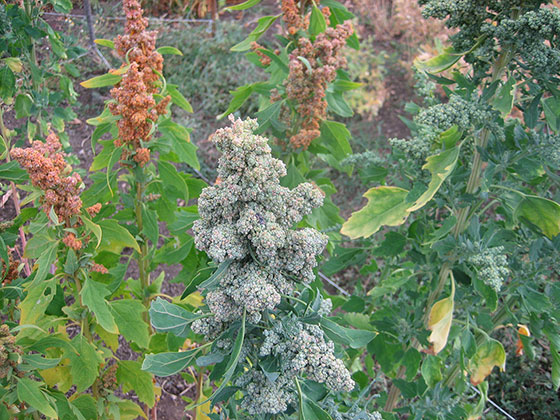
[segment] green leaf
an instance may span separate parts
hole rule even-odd
[[[158,297],[155,301],[153,301],[150,307],[149,313],[152,325],[157,332],[170,332],[179,337],[187,337],[189,331],[189,327],[192,322],[200,317],[186,310],[179,306]]]
[[[94,346],[88,342],[87,338],[82,335],[77,335],[72,341],[72,343],[77,352],[65,350],[65,355],[70,361],[69,365],[73,381],[77,388],[77,392],[81,393],[92,385],[98,376],[100,363],[103,361],[102,357],[98,354]]]
[[[52,368],[58,365],[61,359],[62,358],[46,358],[39,354],[27,354],[22,356],[23,362],[29,364],[32,368],[41,370],[46,369]]]
[[[178,195],[173,194],[173,198],[182,198],[188,201],[188,188],[184,179],[180,176],[175,167],[171,164],[163,161],[159,161],[158,166],[160,177],[163,182],[163,186],[164,190],[168,193],[167,196],[171,196],[170,192],[173,193],[173,187],[178,193]]]
[[[175,374],[183,370],[188,366],[194,363],[195,357],[199,353],[200,349],[194,349],[189,351],[174,353],[176,352],[172,352],[153,354],[149,354],[146,356],[142,365],[142,369],[151,373],[157,376],[164,377]]]
[[[94,313],[98,323],[108,332],[114,334],[118,334],[119,331],[109,308],[108,302],[104,298],[111,293],[109,290],[103,283],[95,282],[89,276],[86,280],[82,290],[80,294],[82,298],[82,302]]]
[[[0,68],[0,98],[6,102],[13,97],[16,91],[16,79],[14,74],[11,69],[7,66]]]
[[[304,395],[303,397],[301,411],[303,415],[303,420],[332,420],[332,417],[318,405],[312,400],[308,398]]]
[[[170,46],[164,46],[157,48],[157,50],[156,51],[161,54],[165,54],[176,55],[182,56],[183,54],[181,51],[174,47]]]
[[[81,219],[84,224],[86,227],[88,229],[94,234],[98,241],[97,242],[96,248],[98,248],[101,242],[102,236],[102,230],[100,226],[92,221],[87,217],[83,215],[81,215]]]
[[[41,388],[41,384],[37,382],[25,377],[18,379],[17,388],[17,395],[19,400],[38,410],[47,417],[58,418],[57,412],[54,409],[49,403]]]
[[[31,287],[35,287],[46,279],[52,264],[55,262],[57,254],[58,247],[59,241],[53,241],[48,243],[49,244],[45,251],[39,258],[36,263],[37,269],[35,276],[31,285]]]
[[[208,400],[212,400],[225,388],[227,384],[231,379],[234,373],[239,361],[244,340],[245,332],[246,312],[244,311],[241,323],[241,327],[235,341],[234,346],[224,373],[222,377],[222,382],[218,388]]]
[[[237,44],[231,48],[231,51],[240,52],[249,50],[251,48],[251,44],[259,39],[281,15],[277,15],[275,16],[265,16],[258,19],[257,26],[249,35],[245,40]]]
[[[246,101],[253,92],[254,90],[254,85],[248,85],[239,87],[234,91],[230,91],[233,97],[226,111],[218,116],[217,119],[221,119],[230,114],[238,110]]]
[[[95,39],[94,42],[99,45],[113,49],[115,48],[114,41],[106,39]]]
[[[349,346],[355,349],[365,347],[370,341],[374,339],[377,334],[376,332],[370,331],[343,327],[327,318],[322,318],[320,322],[327,336],[335,342]]]
[[[560,205],[554,201],[536,196],[526,195],[519,203],[515,211],[515,217],[546,236],[551,239],[560,233]]]
[[[240,4],[226,7],[226,10],[233,10],[235,11],[240,10],[244,10],[254,6],[260,3],[262,1],[260,0],[248,0]]]
[[[550,128],[557,133],[560,132],[560,98],[552,97],[547,98],[542,100],[543,107],[546,121]]]
[[[314,141],[321,145],[326,147],[337,161],[342,160],[351,154],[352,151],[349,140],[351,138],[351,134],[344,124],[332,121],[323,121],[321,124],[321,134],[319,138]]]
[[[469,364],[469,369],[471,373],[470,381],[472,385],[476,386],[485,380],[496,365],[503,371],[505,369],[506,355],[503,346],[499,341],[492,339],[488,339],[480,346],[479,346],[473,358]]]
[[[501,112],[503,118],[509,115],[513,107],[514,100],[515,94],[515,79],[511,76],[502,86],[492,101],[492,104],[494,108]]]
[[[325,32],[327,25],[325,18],[323,14],[319,8],[314,4],[312,8],[309,24],[309,33],[313,38],[320,33]]]
[[[0,179],[7,181],[12,181],[16,183],[23,183],[29,179],[27,172],[21,168],[17,161],[12,161],[0,165]]]
[[[450,68],[465,55],[475,50],[482,43],[485,38],[481,36],[469,51],[459,52],[455,51],[453,47],[449,47],[444,49],[443,53],[429,60],[423,62],[416,60],[414,64],[418,70],[430,73],[436,73],[441,72]]]
[[[124,392],[134,391],[141,402],[145,403],[150,408],[154,406],[155,402],[154,386],[152,380],[152,375],[146,371],[142,371],[140,362],[134,361],[119,361],[116,375],[118,383],[122,386]]]
[[[144,205],[142,208],[142,215],[143,227],[142,231],[150,241],[154,244],[158,244],[159,233],[159,229],[156,212],[147,208]]]
[[[122,80],[122,76],[115,74],[108,73],[103,75],[94,77],[85,81],[80,83],[81,86],[85,88],[97,88],[109,86],[114,86]]]
[[[220,264],[215,272],[207,279],[200,284],[198,288],[205,289],[211,289],[218,285],[221,279],[225,274],[227,270],[233,261],[232,259],[228,259]]]
[[[14,106],[16,113],[16,117],[17,119],[30,116],[30,112],[33,104],[31,97],[27,94],[19,94],[16,98]]]
[[[423,207],[432,199],[447,177],[451,174],[455,167],[458,159],[460,146],[456,146],[450,149],[445,150],[436,155],[431,156],[427,158],[427,163],[421,168],[430,171],[432,177],[427,189],[414,203],[414,204],[406,210],[409,212],[413,212]]]
[[[443,366],[442,360],[436,356],[428,355],[422,364],[421,369],[421,373],[424,380],[429,387],[432,388],[439,382],[443,379],[441,370]]]
[[[167,92],[171,98],[171,100],[173,103],[189,113],[193,113],[193,109],[191,105],[188,101],[177,88],[176,85],[167,84]]]
[[[406,198],[409,192],[401,188],[395,187],[382,186],[368,190],[363,196],[368,199],[367,205],[360,210],[354,213],[342,226],[341,233],[353,239],[361,237],[368,237],[375,233],[383,226],[399,226],[405,222],[409,214],[408,208],[410,203],[406,202]]]
[[[143,314],[146,310],[143,304],[136,300],[123,299],[110,302],[110,308],[120,333],[129,341],[134,342],[143,348],[147,348],[149,344],[149,331],[148,326],[143,319]]]
[[[120,254],[123,248],[128,247],[132,248],[139,252],[140,252],[140,247],[134,238],[127,229],[119,225],[116,220],[101,220],[98,224],[103,232],[102,237],[101,244],[98,251],[106,250],[118,254]]]

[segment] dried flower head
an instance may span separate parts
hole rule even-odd
[[[291,133],[289,141],[292,147],[296,149],[307,149],[311,142],[320,135],[320,124],[326,117],[327,112],[326,91],[328,84],[336,79],[336,71],[346,65],[346,60],[341,53],[342,48],[346,45],[346,41],[353,33],[352,23],[347,21],[334,27],[328,27],[325,32],[318,34],[313,41],[305,36],[295,39],[296,48],[289,55],[289,74],[285,84],[287,98],[295,107],[298,123],[294,124],[289,118],[284,118],[288,126],[293,125],[287,130]],[[302,20],[298,9],[293,0],[282,0],[283,18],[288,27],[288,34],[295,35],[300,29],[307,30],[309,25],[309,16]],[[327,8],[323,8],[321,12],[328,24],[331,11]]]
[[[117,36],[115,40],[115,48],[117,52],[123,59],[127,58],[130,64],[122,79],[110,92],[115,101],[109,104],[109,109],[113,115],[122,116],[118,122],[119,136],[115,142],[116,146],[129,145],[127,149],[123,151],[123,160],[133,155],[133,159],[142,167],[149,161],[150,155],[149,150],[143,147],[143,143],[150,141],[152,127],[159,117],[167,113],[167,106],[171,100],[170,96],[164,97],[157,105],[153,95],[158,92],[158,80],[163,68],[163,58],[156,48],[157,31],[146,31],[148,21],[142,15],[140,4],[137,0],[124,0],[123,6],[126,17],[125,34]]]
[[[66,222],[67,226],[71,225],[70,218],[80,213],[82,202],[79,196],[82,180],[79,174],[72,172],[72,168],[64,161],[64,153],[60,151],[61,145],[56,134],[51,133],[47,138],[45,143],[35,140],[30,148],[14,148],[11,152],[11,157],[16,160],[28,173],[34,186],[44,191],[44,195],[41,199],[43,211],[47,214],[53,209],[59,220]]]

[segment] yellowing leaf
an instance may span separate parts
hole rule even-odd
[[[353,239],[361,237],[368,237],[376,232],[383,226],[398,226],[404,223],[409,214],[407,208],[411,205],[405,200],[409,192],[402,188],[386,186],[381,186],[368,190],[363,196],[368,199],[367,205],[360,210],[352,214],[350,218],[342,226],[341,233]]]
[[[518,339],[516,345],[516,356],[522,356],[524,352],[524,348],[523,343],[521,339],[521,335],[528,337],[531,335],[529,330],[528,327],[522,324],[518,324]]]
[[[556,235],[560,234],[560,204],[548,199],[536,196],[526,195],[519,203],[515,211],[515,217],[520,220],[540,231],[550,239],[554,238]]]
[[[501,343],[493,339],[489,339],[478,348],[475,355],[469,364],[471,374],[470,383],[476,386],[484,381],[496,365],[503,371],[505,370],[506,355],[503,347]]]
[[[446,346],[450,329],[452,323],[454,304],[454,297],[455,287],[452,279],[452,291],[450,296],[435,303],[431,309],[428,324],[428,329],[432,332],[428,339],[428,340],[432,345],[428,351],[430,354],[437,355]]]
[[[407,209],[408,212],[416,211],[421,208],[431,200],[439,189],[445,180],[455,168],[459,154],[460,146],[457,146],[443,151],[437,154],[438,155],[428,156],[426,164],[421,168],[431,172],[432,177],[426,191],[416,200],[412,206]]]
[[[211,404],[210,400],[203,394],[201,394],[197,402],[198,403],[200,403],[204,401],[207,400],[205,403],[201,405],[198,405],[195,410],[195,416],[196,420],[210,420],[210,417],[206,414],[209,414],[213,412],[216,412],[215,408],[211,409],[210,403]]]

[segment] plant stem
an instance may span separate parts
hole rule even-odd
[[[475,138],[475,146],[473,162],[465,192],[470,195],[476,192],[479,186],[483,176],[482,157],[479,151],[486,148],[491,133],[489,128],[482,128],[479,138]],[[441,267],[438,277],[438,283],[435,289],[429,295],[427,300],[426,311],[423,318],[424,323],[426,326],[429,319],[429,313],[433,304],[443,290],[454,265],[454,261],[450,259],[444,262]],[[510,50],[505,50],[500,55],[494,64],[490,83],[497,81],[502,75],[506,67],[512,58],[512,54]],[[457,213],[457,221],[451,233],[456,238],[465,230],[472,215],[470,212],[470,205],[459,209]],[[393,383],[391,386],[384,409],[389,412],[393,411],[397,403],[400,396],[400,389]],[[405,372],[405,368],[401,365],[397,374],[397,378],[402,378]],[[419,350],[420,344],[417,342],[411,345]]]
[[[150,284],[150,274],[148,270],[147,257],[148,252],[147,239],[142,233],[140,235],[143,240],[140,246],[140,251],[138,259],[138,264],[141,287],[144,293],[143,299],[143,303],[148,309],[150,302],[150,297],[147,293],[147,290]],[[136,200],[135,207],[136,221],[140,233],[143,230],[142,203],[143,198],[144,186],[142,182],[136,181]],[[144,321],[148,322],[148,312],[144,312]]]
[[[10,134],[7,128],[4,123],[3,118],[3,108],[0,107],[0,133],[4,139],[6,146],[6,161],[10,163]],[[26,247],[27,242],[23,227],[24,226],[20,226],[19,233],[22,251],[21,259],[24,264],[24,271],[27,277],[31,275],[31,271],[28,259],[23,257],[23,253]],[[14,182],[10,180],[10,186],[12,194],[12,199],[14,206],[17,217],[21,214],[21,209],[19,197],[19,194],[16,187]]]

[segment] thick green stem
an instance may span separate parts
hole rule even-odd
[[[474,151],[473,163],[465,191],[469,195],[475,193],[479,186],[483,176],[482,157],[478,149],[485,150],[490,136],[490,130],[487,128],[483,128],[479,137],[475,139],[475,146],[477,146]],[[429,314],[432,306],[443,290],[453,267],[454,261],[449,259],[442,264],[438,277],[438,283],[435,289],[428,295],[426,310],[423,320],[426,326],[429,319]],[[470,217],[470,206],[461,207],[457,212],[457,220],[452,232],[453,236],[456,238],[467,228]],[[490,83],[499,80],[512,57],[512,53],[508,50],[503,52],[495,62]],[[388,395],[384,409],[389,412],[395,408],[400,396],[400,392],[399,388],[392,384]],[[398,371],[397,378],[402,378],[406,370],[401,366]],[[420,344],[417,342],[410,345],[418,349]]]
[[[10,163],[10,135],[9,131],[5,125],[3,119],[3,114],[4,110],[0,106],[0,133],[4,140],[6,145],[6,161]],[[25,250],[27,242],[23,226],[20,226],[19,230],[19,234],[21,243],[22,253],[21,258],[24,264],[24,271],[27,276],[31,275],[31,270],[28,259],[23,257],[23,251]],[[21,214],[21,209],[19,197],[19,194],[16,187],[14,182],[10,180],[11,195],[17,217]]]

